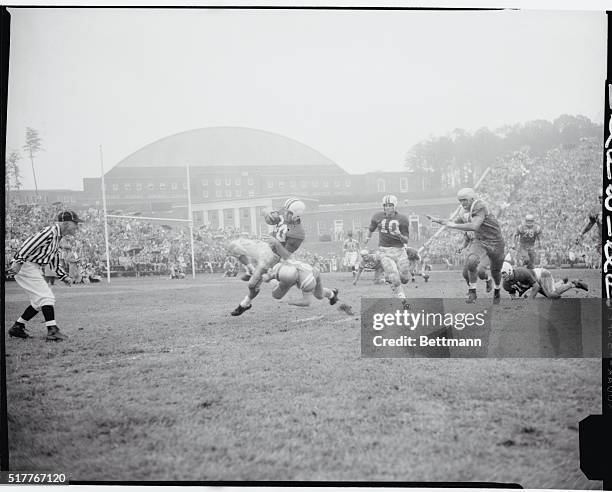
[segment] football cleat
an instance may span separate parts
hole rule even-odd
[[[241,280],[245,281],[249,281],[251,279],[252,275],[249,273],[245,273],[240,276]]]
[[[67,340],[69,336],[62,334],[57,326],[49,326],[48,328],[48,332],[46,338],[47,341],[60,341]]]
[[[250,305],[246,307],[243,307],[240,303],[230,314],[233,316],[239,316],[250,309],[251,309],[252,305]]]
[[[26,326],[21,323],[15,322],[13,326],[8,330],[8,334],[12,337],[25,339],[30,338],[30,336],[26,331],[25,327]]]
[[[332,288],[333,295],[334,293],[333,297],[329,298],[329,304],[332,305],[336,304],[338,302],[339,298],[338,294],[339,292],[339,290],[335,288],[333,290]]]
[[[493,282],[491,278],[490,278],[485,281],[486,285],[486,291],[487,293],[491,292],[491,291],[493,287]]]
[[[572,280],[572,284],[573,284],[575,288],[587,291],[589,290],[588,285],[584,282],[578,279],[576,280]]]
[[[500,304],[501,298],[500,293],[500,289],[495,289],[494,292],[493,300],[493,304]]]
[[[469,289],[468,292],[468,298],[466,299],[466,303],[475,303],[477,298],[476,290],[474,289]]]

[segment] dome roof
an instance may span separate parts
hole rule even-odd
[[[345,173],[337,164],[319,152],[297,141],[278,134],[260,130],[237,127],[210,127],[187,131],[163,138],[145,146],[119,162],[116,167],[124,168],[145,167],[183,167],[188,164],[195,167],[200,166],[230,167],[239,166],[321,166],[330,167],[342,173]]]

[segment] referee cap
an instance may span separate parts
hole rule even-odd
[[[71,221],[77,223],[83,222],[77,215],[74,211],[63,211],[58,214],[57,220],[58,222],[62,222]]]

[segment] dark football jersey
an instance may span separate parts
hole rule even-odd
[[[305,232],[303,226],[299,222],[294,224],[294,223],[289,224],[283,221],[283,223],[277,225],[272,235],[291,253],[295,252],[301,245],[305,238]]]
[[[601,206],[599,207],[595,207],[590,211],[589,216],[589,221],[594,224],[597,225],[598,229],[599,240],[601,241],[602,237],[602,210]]]
[[[530,248],[534,246],[536,239],[540,237],[541,233],[541,229],[539,225],[535,225],[532,227],[527,227],[522,223],[517,229],[515,235],[519,237],[519,241],[520,245],[526,248]]]
[[[504,244],[501,228],[496,218],[489,210],[488,206],[481,199],[477,199],[472,203],[467,220],[461,217],[455,220],[458,223],[462,223],[471,222],[473,218],[479,216],[483,218],[483,220],[479,230],[474,232],[474,238],[486,246],[494,249]]]
[[[409,236],[409,222],[406,216],[403,215],[396,212],[388,218],[383,211],[375,213],[372,218],[369,228],[370,232],[379,231],[379,247],[403,247],[404,245],[400,239],[391,233],[398,231],[405,236]]]
[[[517,294],[520,296],[532,287],[537,281],[535,274],[529,269],[522,267],[518,267],[514,269],[514,275],[509,279],[504,279],[503,284],[502,283],[504,289],[511,294]]]

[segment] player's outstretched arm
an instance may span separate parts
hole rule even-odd
[[[363,271],[364,270],[362,266],[360,266],[352,283],[353,286],[356,286],[359,279]]]

